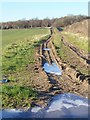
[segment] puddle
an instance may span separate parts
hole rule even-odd
[[[39,107],[37,107],[37,106],[26,111],[22,110],[10,109],[1,110],[3,111],[0,110],[0,118],[88,118],[88,107],[90,107],[88,103],[88,99],[83,97],[81,97],[75,94],[70,93],[66,93],[64,94],[60,94],[56,96],[53,97],[51,101],[49,101],[48,106],[44,107],[45,108]]]
[[[47,51],[51,51],[50,50],[49,48],[43,48],[43,50]]]
[[[57,75],[62,75],[62,71],[60,69],[54,62],[51,64],[50,64],[46,62],[43,67],[45,72],[48,73],[54,74]]]
[[[10,81],[6,79],[5,79],[1,80],[0,79],[0,83],[6,83]]]

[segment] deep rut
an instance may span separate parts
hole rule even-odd
[[[76,77],[78,73],[76,71],[65,64],[61,62],[60,58],[58,57],[56,52],[55,49],[54,44],[53,46],[51,39],[52,41],[52,35],[49,39],[40,46],[40,56],[42,56],[42,67],[46,61],[47,62],[50,64],[52,64],[52,62],[56,63],[58,66],[63,72],[61,76],[53,75],[55,74],[46,73],[48,77],[49,82],[51,85],[50,89],[49,90],[49,94],[53,94],[51,95],[57,94],[68,92],[75,93],[82,96],[88,97],[88,88],[87,84],[88,85],[87,81],[83,81],[83,82],[78,79],[78,77]],[[47,48],[51,50],[44,50],[44,48]]]

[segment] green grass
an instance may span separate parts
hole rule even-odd
[[[62,32],[62,36],[63,34],[64,36],[68,42],[70,42],[72,44],[80,50],[81,50],[85,53],[87,54],[88,52],[88,38],[84,37],[82,37],[78,35],[72,33],[66,32]]]
[[[22,107],[20,108],[25,107],[27,106],[30,107],[31,100],[38,98],[37,97],[37,92],[30,87],[24,86],[17,86],[19,85],[15,86],[10,86],[4,85],[2,88],[2,107],[5,108],[11,108],[9,107],[14,108],[16,108],[16,105],[18,107]]]
[[[32,82],[34,78],[35,74],[33,70],[36,58],[35,57],[38,47],[42,42],[48,38],[50,33],[49,29],[33,28],[35,29],[31,29],[25,30],[27,29],[13,30],[3,30],[3,40],[2,38],[3,46],[2,64],[2,74],[3,76],[6,75],[10,81],[7,83],[3,83],[2,86],[2,100],[3,108],[9,108],[30,107],[30,104],[33,99],[31,98],[35,98],[35,100],[37,96],[37,92],[34,90],[33,89]],[[27,67],[28,65],[29,67],[29,68]]]
[[[35,29],[25,30],[26,29],[20,30],[7,30],[3,31],[3,35],[4,35],[2,40],[3,42],[3,51],[2,62],[2,66],[3,74],[6,74],[20,70],[24,69],[22,68],[29,64],[33,64],[35,61],[35,51],[39,44],[44,40],[41,39],[46,39],[48,37],[49,31],[48,29],[44,29],[34,28]]]
[[[34,37],[34,39],[39,38],[43,35],[48,34],[49,30],[48,29],[40,28],[42,29],[37,28],[33,28],[31,29],[18,29],[20,30],[16,29],[4,30],[2,30],[2,46],[3,48],[9,44],[18,42],[19,41],[25,41],[26,39],[29,40],[33,39]]]
[[[66,62],[67,58],[66,51],[68,51],[68,50],[62,43],[61,39],[61,35],[59,34],[57,29],[54,29],[55,35],[54,33],[52,41],[56,49],[58,56],[64,61],[62,62]]]
[[[78,57],[75,53],[70,50],[70,48],[69,48],[62,43],[61,38],[61,34],[58,34],[60,33],[56,30],[58,29],[54,29],[55,34],[53,36],[52,41],[56,49],[58,56],[61,58],[62,62],[66,63],[70,66],[73,66],[77,69],[75,70],[79,70],[79,71],[84,74],[88,74],[88,70],[84,65],[83,63],[82,65],[82,61],[81,58]]]
[[[3,60],[2,63],[3,74],[8,74],[8,73],[17,71],[23,69],[23,66],[24,68],[27,64],[34,63],[34,56],[35,50],[33,44],[29,45],[28,41],[27,43],[26,41],[24,45],[23,43],[18,45],[19,44],[12,44],[6,51],[3,55],[2,60]]]

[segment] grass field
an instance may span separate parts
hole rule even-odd
[[[11,30],[3,30],[2,33],[2,48],[3,52],[2,59],[2,73],[3,77],[5,74],[10,81],[7,83],[3,83],[2,86],[2,107],[5,108],[9,108],[30,107],[31,100],[37,98],[37,92],[36,90],[32,88],[31,84],[34,74],[35,76],[34,71],[32,71],[35,61],[35,55],[37,50],[38,44],[39,46],[41,42],[42,43],[43,40],[47,39],[50,33],[49,29],[45,28],[41,29],[42,28],[32,28],[34,29],[29,29]],[[28,69],[27,66],[29,66],[29,70],[26,69]]]
[[[3,30],[2,33],[2,40],[3,38],[2,45],[3,49],[4,47],[15,42],[28,40],[35,39],[39,39],[39,36],[40,38],[43,34],[44,35],[48,34],[48,30],[43,28],[41,29],[37,28],[34,28],[30,29],[22,29],[16,30],[18,29]]]

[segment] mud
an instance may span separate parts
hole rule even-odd
[[[37,64],[35,69],[36,73],[38,70],[37,76],[41,76],[40,77],[41,80],[36,80],[35,78],[34,82],[33,80],[34,86],[39,92],[39,100],[38,98],[37,103],[44,106],[44,105],[48,103],[48,100],[52,98],[52,96],[53,96],[57,94],[66,93],[72,93],[76,94],[80,96],[88,97],[88,81],[85,76],[84,76],[80,73],[73,68],[75,67],[71,67],[67,65],[68,64],[62,62],[60,58],[58,57],[54,46],[52,42],[52,36],[45,42],[43,42],[43,44],[39,46],[37,55],[37,59],[36,64]],[[48,67],[52,66],[52,63],[55,63],[56,66],[58,66],[59,72],[63,71],[62,74],[58,75],[54,73],[56,72],[51,72],[51,73],[46,71],[44,66],[47,62],[49,66]],[[48,70],[50,70],[49,68]]]

